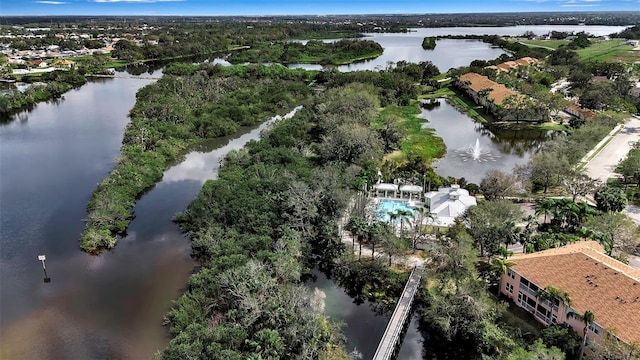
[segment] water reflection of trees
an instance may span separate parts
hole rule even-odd
[[[523,156],[530,152],[536,152],[549,138],[546,131],[533,129],[504,129],[496,128],[490,129],[487,127],[481,126],[480,133],[490,139],[492,144],[504,154]]]

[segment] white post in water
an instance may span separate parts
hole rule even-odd
[[[51,280],[47,275],[45,263],[46,257],[45,255],[38,255],[38,260],[42,262],[42,264],[44,275],[44,282],[49,283]]]

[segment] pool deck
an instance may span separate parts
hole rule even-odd
[[[350,247],[355,243],[353,237],[348,231],[344,229],[345,224],[348,222],[350,213],[349,210],[353,205],[353,201],[352,201],[343,215],[339,224],[339,233],[341,241],[348,247]],[[423,259],[416,255],[408,254],[403,256],[392,256],[391,261],[395,264],[402,265],[408,267],[414,267],[425,264],[427,260]],[[388,257],[388,255],[377,250],[372,255],[372,249],[366,245],[362,245],[362,254],[366,257],[374,256],[374,258]],[[357,245],[354,249],[354,254],[358,254],[359,250]],[[382,199],[393,200],[398,198],[379,198]],[[372,200],[372,205],[376,206]]]

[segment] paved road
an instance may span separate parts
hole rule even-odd
[[[628,205],[624,211],[623,212],[633,221],[638,225],[640,226],[640,207],[633,205]]]
[[[611,140],[585,167],[588,175],[593,178],[605,182],[614,172],[617,165],[626,155],[630,150],[634,142],[640,141],[640,118],[636,117],[632,117],[625,125],[625,127],[617,134]]]
[[[630,255],[629,258],[629,265],[632,267],[640,270],[640,256],[636,256]]]

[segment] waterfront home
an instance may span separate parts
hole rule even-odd
[[[522,308],[531,313],[536,320],[545,325],[557,323],[567,323],[580,335],[584,335],[584,322],[572,317],[571,313],[583,315],[588,309],[595,315],[594,321],[587,329],[587,342],[601,342],[605,334],[609,333],[627,344],[640,343],[640,271],[606,255],[602,246],[594,241],[583,241],[563,247],[527,254],[517,255],[510,259],[514,264],[501,276],[500,291]],[[553,296],[552,287],[569,297],[541,296],[545,292]]]
[[[460,76],[459,83],[463,89],[465,89],[470,96],[479,104],[486,106],[490,103],[497,105],[501,105],[507,97],[518,94],[517,92],[507,88],[502,84],[497,83],[491,80],[487,77],[476,73],[471,72]],[[482,94],[483,90],[487,92],[487,95]]]
[[[497,111],[497,107],[503,104],[507,97],[521,95],[516,91],[509,89],[502,84],[494,82],[487,77],[476,73],[472,72],[459,76],[458,86],[462,89],[478,104],[487,108],[495,114]]]

